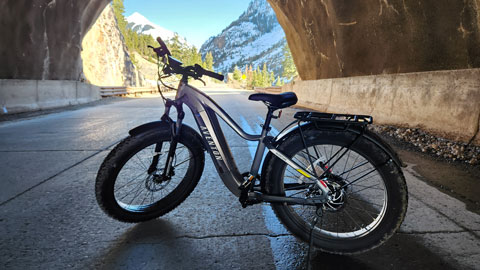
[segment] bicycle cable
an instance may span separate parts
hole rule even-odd
[[[323,216],[322,208],[317,208],[316,212],[315,213],[316,216],[315,216],[310,225],[311,225],[310,230],[310,236],[308,249],[307,258],[307,270],[311,270],[311,255],[313,243],[313,236],[314,230],[319,218],[321,222],[321,220]]]
[[[157,82],[157,89],[161,96],[164,104],[165,106],[167,100],[163,94],[163,93],[158,82],[159,81],[164,87],[172,90],[176,90],[176,89],[165,84],[162,79],[170,77],[172,75],[166,75],[162,76],[160,70],[161,62],[158,56],[157,57],[157,77],[158,75]],[[164,68],[164,66],[162,69],[162,73]]]

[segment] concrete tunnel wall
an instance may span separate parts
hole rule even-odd
[[[388,0],[368,1],[346,0],[300,0],[296,1],[280,0],[268,0],[277,14],[278,21],[285,31],[287,40],[300,76],[304,80],[310,80],[368,75],[475,68],[480,68],[480,0],[453,1],[449,0]]]
[[[304,81],[296,81],[282,87],[282,92],[295,91],[299,99],[297,105],[325,112],[372,115],[376,124],[380,124],[419,128],[441,137],[464,142],[471,142],[476,145],[480,145],[480,69],[464,69],[466,70],[422,72],[416,73],[390,74]]]
[[[51,80],[80,80],[82,75],[81,44],[83,38],[110,0],[91,0],[87,1],[65,0],[2,0],[0,4],[0,33],[2,33],[2,41],[0,45],[0,79]]]

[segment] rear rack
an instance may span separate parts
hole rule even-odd
[[[294,118],[295,118],[301,121],[316,121],[325,122],[346,123],[356,125],[365,125],[373,123],[373,116],[363,115],[337,114],[328,113],[314,112],[302,111],[295,113]]]

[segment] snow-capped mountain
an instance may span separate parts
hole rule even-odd
[[[139,13],[135,11],[132,15],[126,17],[127,23],[127,27],[131,29],[140,34],[151,35],[155,39],[160,36],[165,41],[172,39],[174,37],[175,33],[149,21],[149,20]],[[187,43],[184,37],[179,36],[180,43]]]
[[[282,73],[282,62],[284,58],[282,48],[286,42],[284,32],[277,20],[274,12],[266,0],[253,0],[249,5],[248,9],[235,21],[233,22],[218,35],[207,40],[202,46],[200,51],[204,57],[207,52],[212,52],[215,70],[223,73],[232,72],[236,64],[241,69],[248,65],[252,65],[254,69],[258,66],[262,68],[263,63],[266,63],[269,70],[273,70],[276,77]]]

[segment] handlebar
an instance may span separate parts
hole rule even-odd
[[[195,64],[194,68],[197,74],[201,74],[200,78],[203,75],[205,75],[221,81],[225,80],[224,79],[224,75],[216,73],[215,72],[204,69],[203,67],[197,64]]]
[[[157,41],[161,47],[155,48],[149,45],[148,47],[152,48],[159,58],[167,57],[167,66],[164,70],[165,73],[170,74],[180,74],[184,76],[189,76],[195,79],[200,79],[203,75],[211,77],[218,80],[223,81],[224,79],[224,75],[213,72],[205,69],[201,66],[197,64],[193,66],[189,66],[183,67],[181,62],[171,56],[171,54],[164,41],[159,37],[157,37]]]

